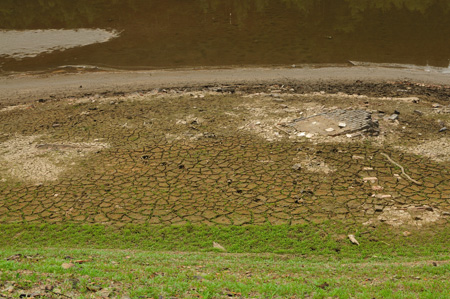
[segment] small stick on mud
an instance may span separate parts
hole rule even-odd
[[[408,175],[406,174],[404,169],[403,166],[402,166],[391,159],[387,154],[383,153],[380,154],[384,156],[391,162],[391,163],[397,166],[401,169],[403,175],[409,180],[414,183],[418,185],[422,185],[423,184],[413,179]]]
[[[289,136],[290,134],[288,131],[282,128],[278,125],[275,125],[275,128]]]

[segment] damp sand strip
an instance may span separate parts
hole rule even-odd
[[[48,53],[59,50],[64,50],[72,48],[85,46],[93,44],[107,42],[117,37],[121,34],[115,30],[95,29],[50,29],[48,30],[0,30],[0,57],[12,58],[18,60],[31,57],[35,57],[44,53]]]

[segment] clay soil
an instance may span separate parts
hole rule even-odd
[[[338,219],[360,224],[415,228],[445,226],[450,218],[450,141],[446,127],[450,127],[450,89],[444,85],[409,81],[307,81],[286,80],[275,82],[243,82],[223,85],[216,83],[186,85],[179,87],[140,88],[135,90],[91,92],[71,97],[67,94],[25,99],[23,95],[11,96],[0,103],[0,222],[101,223],[119,225],[130,223],[169,224],[245,225],[250,224],[297,224]],[[379,133],[375,136],[360,134],[336,137],[317,135],[308,138],[292,133],[287,125],[293,119],[339,108],[368,110],[379,125]],[[398,120],[386,119],[394,113],[398,114]]]

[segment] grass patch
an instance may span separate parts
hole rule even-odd
[[[444,298],[450,297],[448,228],[437,231],[412,231],[410,236],[404,237],[401,233],[386,226],[371,228],[340,222],[291,226],[197,226],[193,225],[173,226],[130,225],[119,227],[103,225],[55,224],[0,224],[0,297],[19,298],[39,295],[44,298],[93,298],[104,297],[129,298]],[[352,245],[346,236],[353,232],[361,245]],[[226,253],[213,248],[213,242],[218,242],[227,249]],[[66,270],[62,264],[71,264]]]
[[[433,261],[403,257],[387,260],[374,257],[362,260],[352,258],[336,259],[325,259],[321,257],[304,257],[291,255],[257,254],[157,252],[126,250],[72,249],[51,249],[17,250],[7,249],[0,253],[1,284],[0,289],[10,289],[14,285],[13,297],[22,297],[26,294],[38,293],[45,297],[59,298],[61,294],[73,298],[92,298],[101,296],[137,298],[344,298],[446,298],[450,295],[449,265],[446,260]],[[63,269],[62,264],[71,264],[71,268]]]
[[[2,235],[0,242],[0,248],[48,247],[69,248],[109,248],[160,251],[199,251],[203,252],[214,251],[212,243],[217,242],[226,248],[227,252],[238,253],[267,253],[335,256],[344,257],[357,257],[366,258],[374,255],[381,256],[429,256],[446,254],[449,249],[448,236],[450,232],[450,228],[446,227],[431,231],[424,230],[412,232],[410,236],[404,237],[400,231],[384,226],[369,228],[362,226],[349,225],[343,222],[330,222],[320,224],[310,224],[290,226],[286,225],[274,226],[270,225],[254,226],[217,226],[195,225],[170,226],[140,225],[127,225],[120,227],[96,224],[92,225],[68,224],[1,224],[0,228]],[[351,243],[347,238],[347,234],[354,234],[361,245],[357,246]]]

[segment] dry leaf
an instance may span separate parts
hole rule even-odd
[[[63,263],[61,266],[62,268],[67,269],[71,268],[75,265],[72,263]]]
[[[355,244],[360,245],[358,241],[356,239],[354,235],[351,234],[347,236],[349,237],[349,238],[352,243]]]
[[[223,246],[216,242],[213,242],[213,247],[217,249],[219,249],[223,251],[227,251],[226,250]]]

